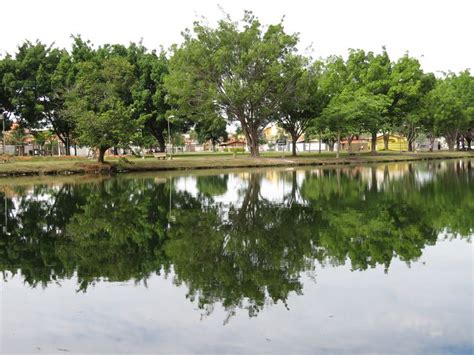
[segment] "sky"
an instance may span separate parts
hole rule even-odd
[[[474,1],[470,0],[398,0],[394,1],[382,0],[284,0],[263,1],[253,0],[175,0],[169,1],[147,0],[1,0],[2,26],[0,33],[0,54],[14,53],[18,45],[26,39],[33,41],[37,39],[49,44],[53,42],[59,47],[70,48],[72,34],[78,34],[96,44],[137,42],[142,39],[145,46],[151,49],[167,48],[174,43],[180,43],[182,30],[192,26],[193,21],[205,16],[212,25],[223,16],[223,10],[235,20],[241,19],[245,10],[251,10],[265,24],[277,23],[285,15],[284,25],[288,33],[300,33],[299,51],[314,58],[325,57],[335,54],[346,55],[349,48],[359,48],[379,53],[384,44],[393,61],[407,52],[419,59],[425,72],[458,71],[474,67],[474,47],[472,37],[474,33]]]

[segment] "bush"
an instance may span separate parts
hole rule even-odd
[[[242,147],[234,147],[232,148],[226,148],[226,151],[229,152],[237,153],[241,153],[245,152],[245,149]]]

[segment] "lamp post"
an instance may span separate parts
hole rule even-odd
[[[5,155],[5,122],[6,116],[5,112],[2,112],[1,119],[2,117],[2,154]]]
[[[319,154],[321,154],[321,145],[322,135],[320,132],[319,137]]]
[[[171,140],[170,123],[170,119],[174,118],[176,116],[172,115],[169,115],[167,119],[168,129],[168,146],[170,147],[170,151],[169,158],[171,161],[172,157],[172,151]]]

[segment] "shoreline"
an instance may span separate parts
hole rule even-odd
[[[43,159],[39,158],[29,160],[0,164],[0,178],[10,177],[56,175],[109,175],[136,172],[169,171],[177,171],[219,169],[252,168],[280,167],[319,166],[332,166],[403,162],[416,161],[456,159],[474,158],[474,150],[465,152],[403,153],[395,153],[381,152],[376,155],[351,155],[345,154],[337,159],[333,154],[313,155],[302,154],[296,157],[290,156],[265,156],[258,158],[251,158],[247,156],[200,156],[176,157],[172,160],[159,160],[152,158],[143,159],[135,158],[129,160],[119,159],[111,159],[104,164],[100,164],[79,158],[62,159],[58,158]]]

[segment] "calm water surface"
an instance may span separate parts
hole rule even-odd
[[[0,353],[204,353],[411,354],[473,354],[473,310],[474,160],[447,161],[322,169],[261,170],[133,175],[104,178],[81,177],[27,180],[0,180],[0,220],[3,227],[0,239]]]

